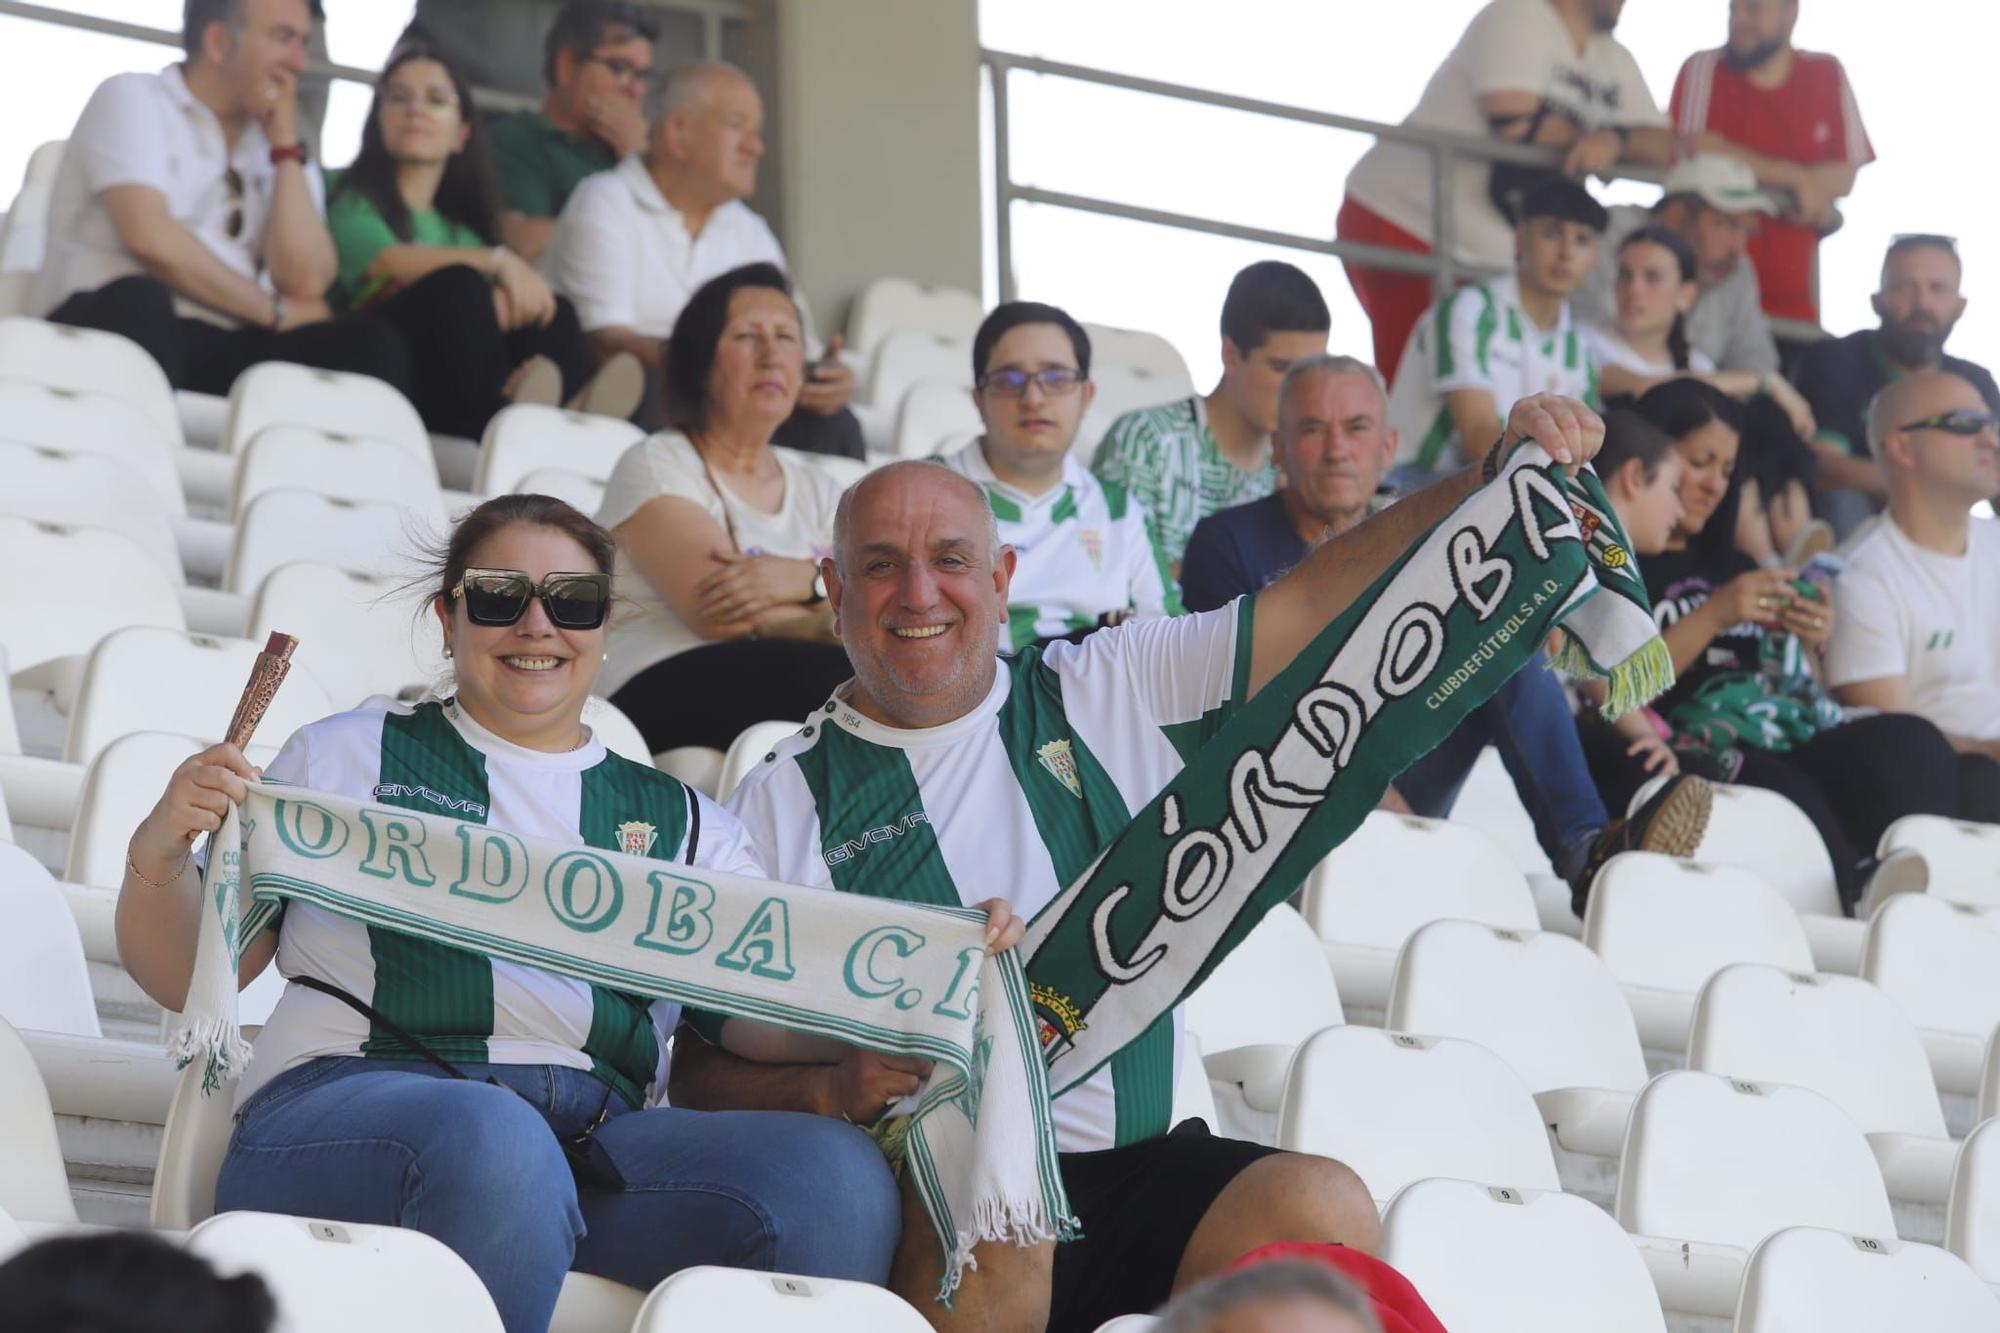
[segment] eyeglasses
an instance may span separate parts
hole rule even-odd
[[[226,235],[232,240],[240,238],[245,223],[244,202],[245,188],[243,178],[237,169],[230,167],[225,170],[224,182],[232,208],[225,224]]]
[[[1990,430],[2000,434],[2000,418],[1989,412],[1970,409],[1957,409],[1906,424],[1899,429],[1904,431],[1932,429],[1963,437],[1975,437]]]
[[[1049,397],[1065,396],[1076,391],[1087,377],[1077,369],[1059,366],[1052,366],[1033,372],[1010,368],[993,371],[981,376],[976,387],[997,397],[1010,398],[1023,396],[1031,382],[1036,385]]]
[[[453,90],[438,88],[425,90],[421,97],[401,89],[391,90],[381,95],[384,106],[397,110],[406,110],[420,105],[430,111],[441,111],[455,109],[459,104],[459,98]]]
[[[585,57],[586,62],[599,64],[619,83],[628,85],[645,83],[652,75],[653,71],[651,66],[635,64],[622,58],[602,56],[594,53]]]
[[[480,626],[512,626],[524,615],[531,597],[540,596],[551,624],[564,629],[579,630],[597,629],[605,622],[610,596],[610,577],[602,573],[563,572],[549,573],[539,584],[520,570],[468,568],[448,595],[453,600],[463,599],[469,621]]]

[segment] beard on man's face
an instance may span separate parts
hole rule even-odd
[[[1746,50],[1740,50],[1732,43],[1725,46],[1722,55],[1722,61],[1727,68],[1737,72],[1747,72],[1757,68],[1767,62],[1781,50],[1785,44],[1783,38],[1773,38],[1756,44]]]
[[[1941,325],[1928,314],[1919,313],[1899,322],[1883,321],[1880,332],[1887,353],[1894,362],[1903,366],[1930,365],[1938,360],[1951,330],[1951,324]]]

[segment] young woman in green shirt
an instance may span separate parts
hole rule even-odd
[[[490,156],[464,78],[429,47],[417,42],[396,53],[379,82],[358,156],[336,182],[328,203],[328,223],[339,255],[339,274],[333,303],[389,319],[408,336],[414,357],[414,403],[428,427],[438,432],[478,438],[492,414],[512,402],[567,403],[570,407],[624,417],[636,410],[643,387],[642,369],[632,357],[609,361],[587,380],[589,362],[574,308],[555,294],[529,262],[498,243],[497,198]]]

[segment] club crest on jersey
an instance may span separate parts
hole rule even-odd
[[[1041,766],[1064,784],[1071,794],[1081,799],[1082,795],[1080,779],[1071,744],[1068,739],[1058,739],[1038,747],[1037,754]]]
[[[1054,1053],[1070,1045],[1077,1033],[1086,1029],[1082,1011],[1069,996],[1042,983],[1030,983],[1030,996],[1038,1027],[1040,1043],[1046,1053]]]
[[[644,856],[649,854],[657,839],[657,832],[653,824],[640,821],[631,821],[619,825],[616,830],[619,841],[619,850],[628,855]]]
[[[1103,566],[1103,536],[1097,529],[1087,528],[1079,531],[1078,539],[1093,567],[1101,570]]]

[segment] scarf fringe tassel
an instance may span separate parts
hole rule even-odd
[[[1553,664],[1558,672],[1575,680],[1601,676],[1607,679],[1608,692],[1602,715],[1607,719],[1614,719],[1656,698],[1672,686],[1676,678],[1670,653],[1662,639],[1655,636],[1627,658],[1605,670],[1593,662],[1581,641],[1574,633],[1565,632],[1561,637],[1562,646]]]

